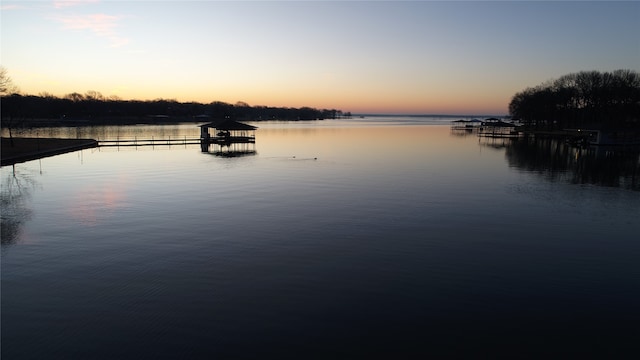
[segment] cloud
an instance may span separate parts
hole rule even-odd
[[[39,10],[52,7],[56,9],[61,9],[79,6],[89,4],[93,4],[98,3],[102,0],[55,0],[50,2],[38,1],[23,1],[18,4],[12,2],[11,4],[4,3],[0,5],[0,11],[23,10]]]
[[[3,11],[15,10],[22,9],[23,7],[18,5],[12,4],[10,5],[0,5],[0,10]]]
[[[76,15],[56,16],[54,20],[61,22],[66,29],[77,30],[87,30],[91,31],[98,36],[108,39],[112,47],[118,47],[126,45],[130,40],[118,34],[117,29],[121,16],[117,16],[105,14],[90,14],[88,15]]]
[[[96,3],[100,1],[98,0],[58,0],[53,2],[53,6],[57,9],[65,8],[70,7],[81,5],[89,3]]]

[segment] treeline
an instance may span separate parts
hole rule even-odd
[[[17,125],[20,121],[44,120],[51,124],[57,123],[67,125],[75,123],[90,124],[179,122],[192,121],[204,121],[208,119],[231,118],[237,120],[310,120],[333,119],[352,115],[335,109],[317,109],[309,107],[293,108],[258,106],[251,106],[243,102],[232,104],[217,101],[207,104],[192,102],[179,102],[175,100],[159,99],[147,101],[125,100],[114,98],[107,98],[94,91],[90,91],[85,94],[73,93],[60,98],[49,94],[41,94],[37,96],[13,94],[1,97],[1,114],[4,126]]]
[[[579,127],[619,128],[640,127],[640,76],[637,72],[630,70],[617,70],[612,72],[585,71],[569,74],[534,87],[526,89],[514,95],[509,105],[509,112],[513,118],[521,120],[524,124],[535,128],[556,129]]]

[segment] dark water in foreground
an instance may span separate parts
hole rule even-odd
[[[2,359],[274,358],[477,357],[632,357],[640,353],[640,208],[638,153],[615,154],[604,150],[575,150],[551,141],[528,144],[451,133],[449,126],[426,125],[398,118],[399,123],[360,120],[310,123],[259,123],[255,155],[231,158],[202,153],[198,146],[86,150],[2,168]],[[198,135],[195,125],[159,128],[152,127],[81,129],[71,136],[102,138],[135,136],[174,137]]]

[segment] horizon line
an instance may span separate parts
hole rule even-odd
[[[485,116],[494,117],[510,117],[509,114],[496,115],[498,114],[485,114],[481,113],[473,114],[441,114],[407,113],[356,113],[352,112],[351,115],[354,116],[396,116],[419,117],[487,117]]]

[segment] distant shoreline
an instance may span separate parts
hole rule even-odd
[[[161,118],[155,117],[100,117],[102,118],[82,119],[51,119],[45,118],[20,120],[19,124],[14,124],[11,128],[15,130],[35,128],[56,127],[70,127],[93,126],[117,126],[140,125],[170,125],[196,123],[203,123],[210,122],[212,118],[175,117],[165,117]],[[282,120],[274,119],[270,120],[250,119],[244,119],[240,121],[288,121],[295,122],[322,121],[327,119]],[[3,120],[2,125],[2,129],[8,129],[7,123]]]
[[[508,115],[498,115],[476,114],[469,115],[453,114],[388,114],[366,113],[353,113],[351,117],[359,117],[363,116],[368,117],[423,117],[446,118],[504,118],[508,118]]]
[[[49,127],[67,127],[90,126],[106,126],[111,125],[115,126],[122,125],[166,125],[184,123],[189,123],[206,122],[206,120],[202,120],[190,118],[165,118],[161,119],[152,117],[101,117],[99,118],[83,119],[79,118],[75,119],[62,118],[64,119],[48,118],[43,118],[27,119],[21,120],[12,126],[13,129],[23,129]],[[2,128],[8,128],[5,121],[2,121]]]
[[[2,121],[2,128],[7,129],[10,127],[15,130],[35,128],[58,127],[106,126],[148,125],[172,125],[194,123],[204,123],[210,121],[212,118],[172,117],[167,117],[145,116],[135,117],[99,117],[86,119],[80,118],[44,118],[22,119],[9,127],[7,121]],[[336,119],[306,119],[294,120],[288,119],[284,120],[280,119],[237,119],[241,121],[250,121],[254,122],[273,121],[302,122],[336,120],[348,118],[353,119],[370,117],[371,118],[395,117],[418,118],[433,118],[456,119],[478,118],[482,119],[493,116],[489,115],[471,115],[423,114],[403,115],[405,114],[353,114],[349,117],[343,117]]]

